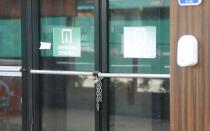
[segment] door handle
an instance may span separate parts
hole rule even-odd
[[[21,66],[0,66],[0,72],[21,72]]]
[[[21,70],[21,66],[0,66],[0,76],[11,76],[18,77],[22,76]]]
[[[65,75],[80,76],[78,75],[85,76],[93,76],[93,72],[85,72],[75,71],[71,71],[57,70],[30,70],[30,73],[33,74],[39,74],[54,75]]]
[[[129,73],[109,73],[93,72],[88,72],[76,71],[72,71],[56,70],[30,70],[30,73],[33,74],[40,74],[57,75],[67,75],[80,76],[78,75],[85,76],[91,76],[95,77],[96,75],[94,74],[97,74],[97,77],[104,78],[110,78],[114,77],[121,78],[160,78],[158,79],[163,78],[170,78],[170,74],[145,74]]]
[[[120,78],[160,78],[158,79],[163,78],[170,78],[170,74],[142,74],[128,73],[98,73],[98,76],[104,78],[115,78],[113,77],[117,78],[115,77]]]

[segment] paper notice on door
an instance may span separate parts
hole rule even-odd
[[[127,58],[155,58],[156,56],[156,27],[152,26],[147,26],[143,27],[124,27],[124,57]]]
[[[47,50],[51,49],[51,43],[47,42],[40,42],[40,48],[39,49],[41,50],[46,49]]]

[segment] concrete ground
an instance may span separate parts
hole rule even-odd
[[[92,111],[78,110],[74,110],[70,109],[72,110],[45,110],[43,113],[43,131],[94,131],[95,125],[95,121],[94,114],[96,114]],[[110,120],[110,131],[169,131],[169,121],[167,120],[154,119],[142,117],[134,116],[123,115],[117,114],[119,115],[111,115]],[[21,119],[20,115],[14,115],[16,116],[4,117],[0,117],[0,130],[3,131],[21,131]]]

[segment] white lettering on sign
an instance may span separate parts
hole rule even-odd
[[[69,28],[54,28],[53,31],[53,56],[56,57],[81,57],[81,29],[77,27],[73,27]]]

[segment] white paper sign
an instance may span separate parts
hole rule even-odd
[[[47,42],[40,42],[40,48],[38,48],[42,50],[43,49],[49,49],[47,50],[51,49],[51,43]]]
[[[156,27],[154,26],[146,26],[142,27],[124,27],[124,57],[127,58],[155,58],[156,56]]]

